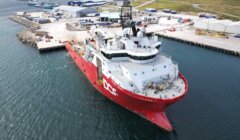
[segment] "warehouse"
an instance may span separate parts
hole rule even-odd
[[[99,15],[100,21],[104,21],[107,22],[105,21],[114,22],[118,22],[119,19],[120,21],[120,13],[118,12],[105,12],[107,11],[100,13],[100,17]]]
[[[64,15],[65,16],[73,18],[88,16],[86,15],[90,14],[95,14],[93,13],[97,14],[97,10],[95,8],[87,7],[70,6],[65,5],[60,5],[62,6],[56,7],[53,9],[53,13],[60,13]]]
[[[231,24],[227,27],[226,32],[237,34],[240,34],[240,20],[239,22],[235,22]]]
[[[240,34],[240,22],[234,22],[230,20],[225,20],[209,19],[200,19],[202,20],[195,21],[194,26],[196,29],[207,30],[217,32],[228,33],[232,34],[230,33]]]

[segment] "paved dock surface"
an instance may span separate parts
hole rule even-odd
[[[162,31],[157,33],[157,34],[171,38],[174,38],[180,40],[191,42],[197,44],[208,46],[211,46],[222,49],[240,53],[240,39],[234,38],[232,37],[228,39],[226,38],[219,38],[210,36],[202,35],[196,35],[194,30],[188,30],[184,29],[186,30],[172,32],[168,31]]]
[[[54,40],[55,41],[51,41],[49,42],[43,41],[37,42],[37,47],[39,51],[45,51],[49,50],[60,49],[65,47],[64,43],[59,42]]]
[[[177,30],[173,32],[167,30],[171,28],[171,26],[161,26],[154,24],[156,25],[150,25],[148,26],[146,31],[150,33],[154,32],[155,33],[159,35],[164,36],[169,38],[173,38],[178,40],[182,40],[188,42],[192,42],[193,44],[200,45],[211,46],[213,47],[231,51],[240,53],[240,39],[234,38],[235,37],[225,38],[219,38],[211,36],[205,35],[197,35],[195,34],[195,30],[188,27],[184,25],[179,25],[173,26],[177,28]],[[121,35],[121,29],[119,28],[114,28],[109,30],[118,35]]]
[[[221,49],[229,51],[236,52],[240,54],[240,39],[229,37],[228,39],[224,38],[220,38],[204,35],[199,35],[195,34],[195,29],[191,28],[186,24],[178,23],[176,23],[176,19],[169,20],[168,21],[166,17],[162,17],[161,16],[160,21],[165,24],[158,23],[160,24],[150,24],[148,25],[146,30],[147,32],[151,32],[170,38],[183,41],[185,42],[189,42],[193,43],[197,45],[203,45]],[[44,31],[48,32],[48,35],[53,37],[50,42],[44,39],[40,42],[37,43],[37,46],[40,51],[45,50],[59,48],[63,47],[65,45],[64,44],[60,42],[71,41],[75,41],[77,42],[82,41],[86,38],[90,38],[91,37],[88,32],[89,31],[68,31],[66,28],[66,23],[69,23],[79,21],[79,19],[72,19],[64,20],[65,19],[58,21],[52,23],[39,25],[41,26],[41,27],[40,31]],[[122,35],[122,28],[108,28],[111,32],[117,35]],[[167,30],[172,28],[176,28],[176,31],[172,32]],[[89,16],[88,19],[92,19]],[[97,17],[93,17],[94,20]],[[196,16],[195,18],[193,18],[195,21]],[[178,16],[180,15],[175,15]],[[166,24],[164,23],[167,22]]]

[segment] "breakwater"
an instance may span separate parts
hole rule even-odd
[[[28,28],[24,30],[19,33],[16,34],[17,37],[22,43],[32,47],[36,47],[37,45],[36,41],[40,40],[39,39],[38,37],[37,39],[35,32],[36,34],[36,30],[40,29],[40,25],[37,23],[29,20],[23,17],[17,16],[16,15],[8,17],[15,22],[16,22],[23,25],[27,27]]]
[[[17,37],[22,43],[32,47],[36,47],[38,45],[36,44],[37,38],[36,40],[34,33],[29,29],[27,29],[22,31],[16,35]]]
[[[15,16],[10,16],[9,18],[14,21],[27,27],[33,29],[31,30],[35,30],[40,29],[40,25],[37,23],[29,20],[23,17],[17,16],[13,15]]]

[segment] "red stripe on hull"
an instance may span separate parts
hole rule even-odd
[[[180,97],[172,99],[157,99],[143,96],[135,94],[120,87],[112,80],[103,75],[103,79],[105,79],[106,83],[99,83],[98,80],[97,71],[97,67],[91,63],[90,63],[82,58],[82,57],[72,50],[71,45],[70,43],[66,43],[66,48],[73,59],[77,65],[83,72],[87,77],[92,84],[98,91],[111,100],[120,105],[134,112],[152,122],[159,126],[168,131],[172,131],[172,127],[164,111],[166,107],[175,102],[181,99],[185,94],[188,88],[186,80],[181,73],[180,76],[184,81],[186,85],[185,91],[183,95]],[[118,94],[115,96],[112,92],[111,94],[112,88],[112,87],[117,91],[114,91]],[[110,86],[110,88],[106,88],[106,87]],[[104,89],[104,84],[106,84],[105,87]]]

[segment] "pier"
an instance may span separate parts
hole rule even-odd
[[[61,42],[55,41],[48,42],[44,41],[39,41],[41,42],[37,42],[37,48],[41,54],[41,52],[44,52],[56,50],[65,49],[65,44]]]
[[[195,35],[193,31],[189,30],[183,30],[185,31],[168,32],[170,31],[160,32],[155,33],[165,38],[166,38],[182,42],[192,44],[196,46],[219,52],[228,54],[240,57],[240,41],[236,39],[232,38],[231,39],[219,38],[208,36]]]

